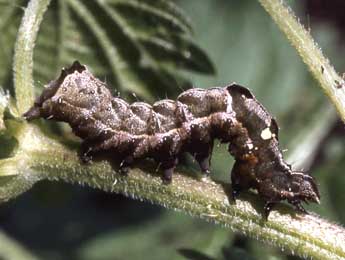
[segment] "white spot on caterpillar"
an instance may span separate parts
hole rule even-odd
[[[264,128],[266,129],[262,130],[261,135],[260,135],[263,140],[268,140],[272,138],[273,136],[274,138],[274,136],[271,131],[270,128],[266,127],[268,128]]]
[[[290,174],[295,175],[302,176],[302,177],[306,174],[304,174],[300,172],[293,172]]]
[[[248,149],[251,150],[255,147],[254,146],[252,143],[248,143],[250,144],[247,144]]]
[[[232,103],[232,98],[230,94],[228,92],[227,97],[227,105],[226,112],[229,113],[233,112]]]

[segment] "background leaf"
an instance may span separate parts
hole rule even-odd
[[[0,87],[8,89],[12,86],[11,78],[12,68],[12,60],[14,45],[18,28],[22,14],[23,14],[21,7],[20,8],[21,1],[13,0],[15,1],[0,1],[0,56]]]
[[[334,221],[344,223],[344,211],[342,205],[343,163],[344,151],[342,126],[334,130],[334,119],[328,121],[327,102],[295,52],[264,11],[255,1],[178,1],[179,9],[174,2],[163,0],[117,0],[97,1],[61,0],[53,2],[45,16],[35,51],[35,78],[37,86],[41,86],[56,76],[61,68],[76,59],[88,65],[90,69],[124,95],[134,92],[141,98],[152,101],[167,96],[174,98],[186,85],[186,79],[195,86],[207,88],[217,85],[223,86],[235,81],[250,88],[261,102],[276,116],[281,129],[280,133],[281,147],[290,149],[285,155],[293,154],[302,142],[305,148],[302,152],[309,153],[308,148],[313,147],[309,171],[317,178],[322,194],[322,206],[312,205],[308,208]],[[178,249],[187,249],[197,255],[217,259],[293,259],[274,248],[262,245],[254,240],[237,236],[225,229],[144,203],[139,203],[125,198],[71,185],[42,182],[31,191],[0,209],[3,229],[44,259],[77,259],[135,259],[146,255],[153,259],[185,259]],[[0,1],[0,21],[9,21],[2,17],[11,16],[11,21],[1,28],[0,40],[6,41],[0,51],[0,84],[10,89],[11,54],[17,28],[22,12],[20,7]],[[331,60],[341,67],[345,64],[338,54],[343,52],[343,48],[339,46],[337,33],[329,25],[313,26],[311,31]],[[225,146],[216,146],[212,163],[212,178],[228,181],[232,162]],[[187,167],[197,169],[195,162],[187,159]],[[303,167],[303,162],[289,161],[295,166]],[[295,6],[299,11],[305,19],[302,6]],[[212,64],[202,50],[206,50],[216,68]],[[321,129],[321,135],[313,135],[315,129]],[[309,135],[317,137],[306,140]],[[218,74],[210,76],[215,70]],[[185,18],[184,12],[191,18]]]
[[[97,74],[106,79],[115,90],[124,93],[134,92],[137,96],[151,101],[155,99],[157,95],[161,97],[175,93],[179,86],[187,84],[186,80],[179,76],[179,70],[183,69],[203,73],[214,73],[214,67],[202,50],[193,42],[189,23],[177,6],[168,1],[96,1],[62,0],[53,2],[46,15],[35,52],[35,67],[36,79],[44,83],[56,76],[56,71],[64,65],[70,65],[72,60],[78,59],[81,63],[86,64]]]
[[[4,92],[2,88],[0,88],[0,135],[4,132],[6,128],[5,126],[4,115],[6,107],[8,106],[9,98]]]

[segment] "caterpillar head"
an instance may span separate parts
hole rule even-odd
[[[35,103],[34,101],[34,106],[30,108],[27,112],[23,114],[24,118],[29,121],[37,118],[42,117],[46,118],[52,115],[53,108],[51,102],[53,98],[62,86],[64,81],[67,76],[77,71],[81,73],[82,71],[86,70],[86,67],[81,65],[77,60],[72,65],[72,66],[66,69],[62,69],[61,73],[58,79],[51,81],[45,88],[40,96],[36,98]],[[55,100],[58,102],[60,100]]]
[[[317,185],[316,184],[313,178],[309,175],[302,172],[299,172],[295,171],[291,173],[291,182],[289,186],[294,195],[292,199],[296,200],[297,199],[298,199],[305,202],[309,202],[320,203],[320,196]]]

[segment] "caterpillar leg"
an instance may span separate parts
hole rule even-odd
[[[252,183],[253,181],[252,179],[251,168],[246,161],[242,161],[238,160],[235,163],[231,172],[232,195],[233,200],[235,201],[239,195],[241,191],[246,190],[247,190],[251,187],[253,187]]]
[[[91,162],[93,158],[91,154],[92,150],[89,146],[88,148],[82,149],[81,150],[79,155],[81,162],[87,164]]]
[[[198,163],[200,168],[204,175],[209,176],[210,174],[210,162],[211,156],[209,155],[201,154],[197,154],[195,157]]]
[[[122,175],[127,175],[128,172],[130,168],[134,161],[134,158],[131,156],[126,156],[120,164],[119,171]]]
[[[163,170],[163,173],[162,180],[164,184],[170,184],[172,181],[172,177],[175,168],[178,163],[178,159],[175,157],[174,157],[166,160],[161,163],[161,166]]]
[[[238,197],[242,189],[241,188],[238,184],[233,184],[232,182],[232,198],[235,202]]]
[[[90,163],[92,161],[93,157],[92,155],[93,151],[92,147],[92,143],[86,139],[82,142],[80,152],[79,150],[79,155],[81,162],[87,164],[85,163]]]
[[[213,143],[209,144],[207,144],[201,149],[201,153],[200,151],[195,154],[195,158],[198,163],[200,168],[202,172],[205,176],[209,176],[210,174],[210,164],[213,146]]]
[[[264,208],[264,218],[267,220],[270,213],[274,206],[275,206],[276,202],[272,201],[266,201]]]
[[[236,161],[232,169],[231,173],[231,177],[232,193],[232,197],[234,201],[236,200],[240,193],[242,189],[241,187],[240,174],[241,174],[238,168],[239,168],[238,162]]]
[[[302,205],[300,200],[298,199],[294,200],[288,202],[290,203],[294,206],[295,210],[299,212],[304,214],[308,214],[308,211],[304,209]]]
[[[110,138],[105,140],[93,139],[86,139],[82,142],[80,151],[79,155],[82,162],[87,163],[91,162],[93,158],[93,155],[97,155],[95,154],[100,152],[108,150],[112,148],[116,148],[116,139],[112,138]]]

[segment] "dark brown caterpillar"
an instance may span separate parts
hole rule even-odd
[[[265,214],[267,218],[273,204],[285,199],[301,212],[306,212],[300,203],[309,201],[319,203],[320,195],[313,178],[309,175],[291,170],[291,166],[283,160],[278,141],[278,127],[276,121],[256,99],[249,90],[236,84],[221,88],[200,89],[194,88],[184,92],[175,100],[161,100],[151,105],[141,102],[136,102],[130,105],[120,98],[112,96],[106,85],[91,74],[86,67],[76,62],[69,69],[63,69],[59,79],[50,82],[33,106],[24,116],[28,121],[41,117],[69,123],[76,135],[83,139],[81,156],[83,161],[89,161],[92,155],[102,151],[108,151],[123,160],[120,167],[124,172],[135,159],[151,157],[160,163],[164,173],[163,181],[170,182],[180,154],[186,151],[194,155],[204,173],[209,174],[209,165],[214,139],[218,138],[222,143],[230,143],[229,151],[236,161],[231,173],[234,200],[238,196],[240,191],[254,188],[265,201]]]

